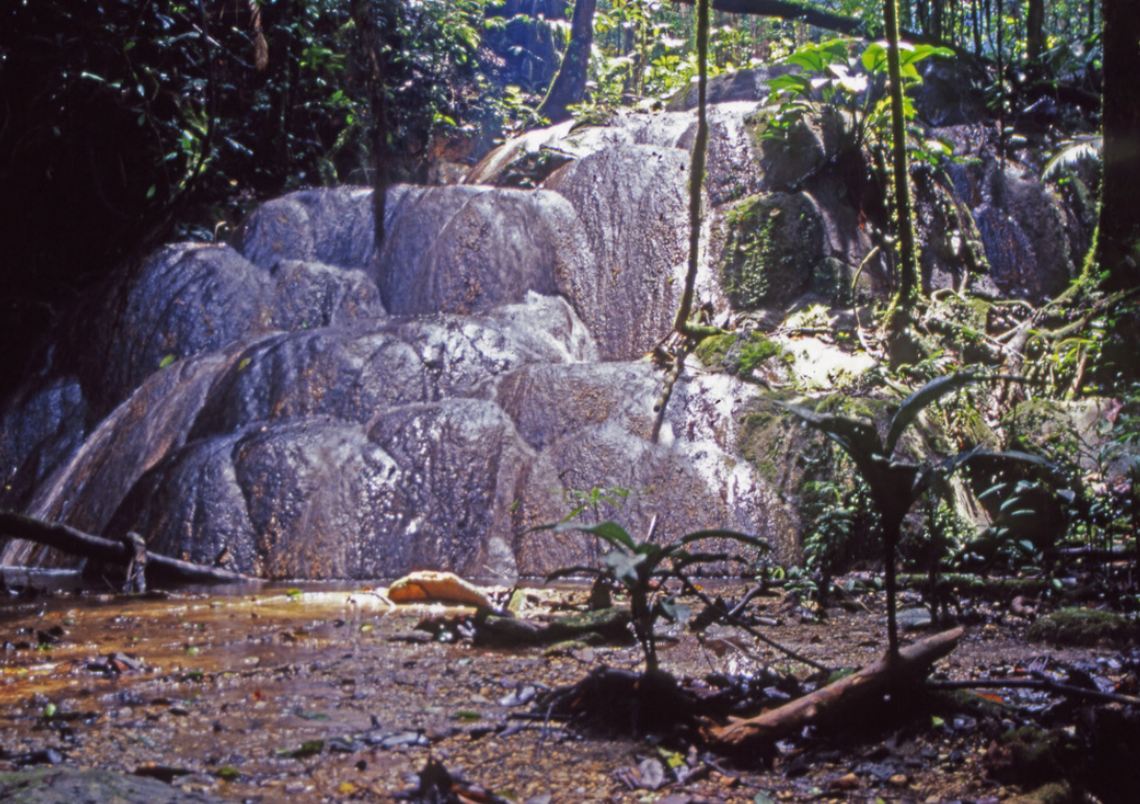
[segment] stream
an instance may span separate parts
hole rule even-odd
[[[668,776],[659,787],[676,802],[809,800],[829,796],[862,800],[997,800],[1003,788],[981,774],[984,751],[1002,725],[953,720],[944,728],[921,730],[881,722],[852,724],[858,739],[782,745],[767,770],[753,759],[737,768],[666,736],[641,741],[572,733],[558,723],[530,717],[536,693],[577,681],[598,665],[638,670],[641,657],[634,646],[564,644],[546,648],[488,651],[465,642],[443,643],[416,625],[463,611],[435,604],[393,606],[384,599],[382,586],[339,584],[266,585],[133,596],[68,593],[9,601],[0,611],[5,643],[0,659],[0,771],[26,767],[93,767],[162,780],[175,788],[219,800],[262,802],[388,801],[415,786],[415,774],[432,756],[454,774],[508,799],[532,802],[645,802],[654,782],[644,762],[679,763],[692,772],[683,783]],[[823,625],[804,617],[784,600],[769,597],[760,602],[764,614],[780,620],[769,636],[836,667],[869,662],[883,650],[881,612],[873,599],[853,613],[837,609]],[[663,647],[663,665],[681,678],[754,673],[762,666],[807,674],[745,635],[713,627],[700,637],[674,629]],[[1022,666],[1042,655],[1043,646],[1025,643],[1019,623],[998,620],[972,630],[957,652],[942,662],[943,674],[957,679]],[[523,614],[548,614],[585,601],[586,589],[529,589]],[[1089,651],[1051,650],[1051,660],[1088,658]]]

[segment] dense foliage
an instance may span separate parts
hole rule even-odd
[[[368,182],[365,137],[368,109],[347,3],[329,0],[201,0],[197,2],[96,0],[83,3],[25,3],[8,5],[0,15],[0,93],[5,121],[0,126],[0,175],[5,191],[0,208],[8,236],[2,305],[7,348],[0,369],[5,377],[20,372],[28,345],[17,346],[63,312],[70,300],[117,266],[171,237],[211,240],[222,237],[256,201],[303,185]],[[392,30],[392,149],[403,157],[396,176],[423,179],[433,133],[459,129],[483,90],[475,80],[474,59],[484,26],[484,0],[408,4]]]

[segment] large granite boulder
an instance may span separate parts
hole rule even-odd
[[[555,126],[507,143],[471,171],[470,184],[387,189],[385,242],[375,249],[371,189],[349,187],[303,190],[264,204],[243,223],[233,243],[167,246],[122,276],[61,339],[0,413],[0,505],[114,538],[132,530],[144,534],[154,550],[267,577],[377,577],[425,567],[508,579],[595,560],[601,548],[591,537],[531,529],[560,519],[600,489],[610,501],[583,511],[587,517],[616,518],[642,533],[655,515],[659,540],[703,528],[731,528],[766,537],[782,562],[796,559],[801,526],[795,497],[802,474],[790,423],[765,404],[762,388],[731,375],[710,373],[692,358],[660,420],[652,408],[662,388],[662,372],[645,358],[670,330],[681,293],[688,252],[689,171],[696,116],[682,100],[668,111],[618,114],[610,127]],[[884,261],[864,261],[876,242],[866,194],[854,193],[842,166],[837,120],[809,122],[785,142],[762,138],[764,75],[726,77],[709,116],[711,137],[696,285],[700,302],[720,324],[775,319],[804,292],[842,301],[862,264],[860,295],[884,294],[890,280]],[[972,162],[949,167],[950,180],[916,181],[925,268],[930,284],[972,281],[1033,300],[1051,295],[1069,276],[1086,232],[1066,204],[1027,170],[992,159],[966,126],[942,130]],[[60,564],[68,558],[13,541],[0,547],[0,562]],[[956,121],[927,110],[931,122]]]

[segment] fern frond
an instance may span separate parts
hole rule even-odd
[[[1103,149],[1103,139],[1101,135],[1086,134],[1080,135],[1061,144],[1061,150],[1049,159],[1042,171],[1042,179],[1047,179],[1061,167],[1070,167],[1087,158],[1099,158]]]

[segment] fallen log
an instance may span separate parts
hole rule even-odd
[[[612,608],[555,618],[546,622],[498,616],[490,616],[477,623],[474,638],[474,644],[498,647],[512,647],[542,645],[581,639],[590,635],[596,635],[608,641],[630,642],[629,626],[633,620],[629,608]]]
[[[123,542],[92,535],[63,524],[51,523],[8,511],[0,511],[0,537],[18,538],[33,542],[77,556],[127,567],[136,559],[136,550]],[[211,567],[154,553],[146,553],[145,573],[151,581],[159,580],[178,583],[241,583],[256,582],[256,578],[221,568]]]
[[[897,685],[913,682],[925,677],[931,665],[951,652],[965,631],[961,627],[932,636],[901,649],[894,660],[887,653],[876,662],[812,693],[750,719],[735,719],[727,725],[705,728],[705,737],[712,744],[732,751],[752,745],[769,743],[801,730],[805,726],[837,719],[850,709],[883,695]]]

